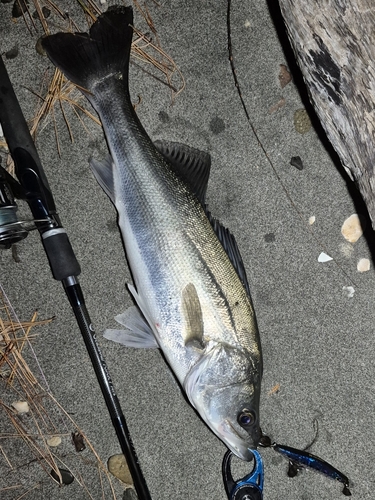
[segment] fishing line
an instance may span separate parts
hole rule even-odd
[[[305,223],[306,219],[296,205],[288,191],[261,141],[253,123],[251,120],[245,103],[242,94],[234,63],[231,32],[231,21],[230,17],[231,13],[231,0],[227,0],[227,30],[228,52],[231,70],[236,88],[247,120],[251,130],[256,140],[268,162],[277,180],[281,186],[289,202],[294,209],[302,223],[305,229],[306,228],[320,249],[325,253],[330,254],[330,252],[326,250],[325,245],[318,239],[310,226]],[[335,264],[352,285],[357,286],[353,280],[344,270],[336,260],[335,258],[331,258]]]

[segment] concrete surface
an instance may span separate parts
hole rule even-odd
[[[142,96],[137,112],[151,138],[182,141],[211,153],[213,162],[207,197],[210,210],[236,235],[249,278],[263,346],[264,371],[261,413],[261,428],[279,442],[302,449],[314,438],[313,419],[319,420],[319,435],[311,450],[348,475],[351,481],[353,497],[363,500],[373,498],[373,467],[375,452],[373,436],[374,394],[374,269],[360,275],[356,268],[360,257],[370,258],[371,230],[355,244],[346,243],[339,229],[351,213],[366,213],[352,185],[348,184],[324,145],[324,138],[319,127],[300,135],[295,129],[293,119],[295,111],[308,105],[293,81],[282,90],[278,80],[279,64],[292,64],[283,51],[282,27],[275,8],[271,8],[280,33],[275,29],[266,0],[232,2],[231,15],[233,53],[238,79],[252,123],[272,165],[260,147],[242,109],[229,64],[227,49],[227,1],[163,0],[147,4],[165,51],[174,59],[185,77],[186,88],[172,105],[168,88],[132,65],[131,90],[134,102]],[[104,156],[106,147],[100,128],[85,120],[89,135],[71,111],[65,108],[75,140],[71,143],[61,113],[55,112],[62,154],[57,153],[52,119],[46,121],[36,143],[60,214],[82,268],[80,280],[94,325],[117,390],[153,500],[172,498],[184,500],[226,499],[220,472],[225,446],[208,430],[185,400],[159,352],[121,348],[101,338],[105,327],[116,327],[113,317],[132,303],[124,284],[130,279],[113,208],[94,180],[87,163],[90,155]],[[34,232],[16,248],[21,262],[15,263],[11,251],[1,251],[1,283],[20,319],[28,320],[36,308],[40,318],[56,316],[52,324],[40,328],[33,345],[52,393],[89,437],[104,462],[120,450],[76,323],[61,285],[52,279],[38,233]],[[35,51],[35,41],[43,33],[39,25],[30,34],[22,20],[11,22],[11,4],[0,4],[0,45],[1,55],[18,45],[19,56],[4,60],[27,119],[35,114],[37,97],[45,73],[52,65]],[[265,473],[264,499],[329,500],[342,497],[340,484],[312,472],[304,472],[294,479],[287,478],[287,462],[271,450],[263,450]],[[23,488],[0,490],[2,500],[15,499],[35,487],[22,498],[79,500],[90,496],[78,481],[59,489],[37,463],[16,455],[13,472],[0,453],[0,488],[23,484]],[[97,468],[86,450],[77,460],[69,440],[70,424],[51,409],[57,424],[63,427],[62,461],[81,475],[95,500],[102,497]],[[56,1],[81,27],[85,26],[78,2]],[[3,449],[16,453],[19,441],[5,438],[0,443]],[[301,156],[305,169],[299,170],[289,164],[292,156]],[[335,260],[319,264],[318,257],[323,250]],[[273,113],[269,110],[284,97],[286,104]],[[116,498],[122,498],[122,487],[115,483]],[[248,466],[239,464],[239,474],[249,473]],[[347,286],[354,286],[354,297],[348,298]],[[0,429],[9,429],[2,415]],[[20,214],[27,214],[27,208],[21,203]],[[310,216],[317,218],[312,226],[308,221]]]

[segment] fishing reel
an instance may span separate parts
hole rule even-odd
[[[15,199],[16,197],[20,199],[25,198],[24,195],[23,189],[19,183],[0,165],[0,249],[9,249],[14,244],[26,238],[28,234],[28,230],[23,227],[21,222],[18,219],[17,213],[18,207]]]
[[[32,163],[26,168],[28,178],[31,187],[26,192],[24,188],[5,168],[0,165],[0,249],[8,249],[14,244],[26,238],[29,232],[34,229],[45,230],[51,229],[59,227],[59,220],[45,208],[46,205],[40,188],[41,183]],[[28,220],[19,220],[17,215],[18,207],[15,199],[22,200],[26,200],[31,208],[35,206],[42,217]]]

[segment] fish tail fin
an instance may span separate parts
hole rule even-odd
[[[101,14],[90,29],[89,34],[83,33],[58,33],[44,38],[42,44],[52,62],[64,73],[66,77],[82,89],[90,92],[98,81],[112,74],[120,73],[126,85],[128,78],[128,70],[133,30],[133,7],[115,6],[109,8],[105,13]]]

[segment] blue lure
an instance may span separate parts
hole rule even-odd
[[[301,468],[309,468],[317,471],[331,478],[340,482],[344,485],[343,492],[344,496],[351,496],[351,493],[349,489],[349,478],[327,462],[320,458],[304,450],[300,450],[280,444],[274,443],[269,445],[276,451],[285,457],[289,460],[289,469],[288,473],[289,477],[294,477]]]

